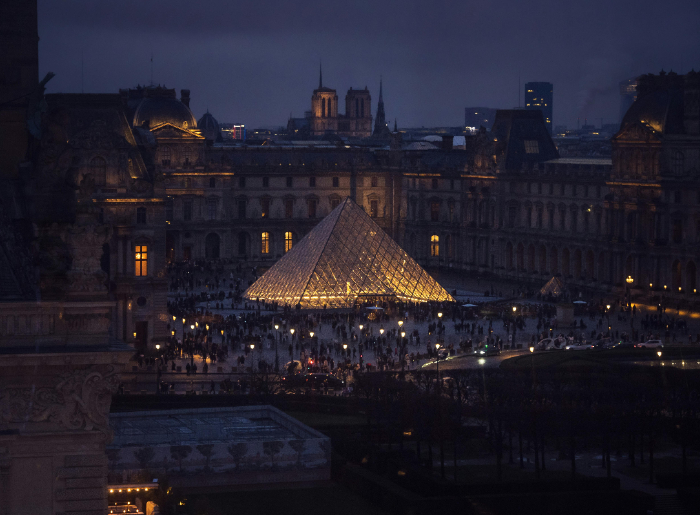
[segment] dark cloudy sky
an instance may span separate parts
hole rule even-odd
[[[388,119],[397,118],[400,127],[463,125],[465,106],[512,107],[518,106],[518,81],[548,81],[554,84],[554,124],[576,125],[577,116],[591,121],[618,122],[619,105],[618,81],[644,73],[672,69],[681,72],[700,68],[700,1],[696,0],[451,0],[285,0],[39,0],[40,73],[56,72],[48,92],[109,92],[150,82],[153,54],[153,80],[168,87],[191,89],[191,107],[197,119],[208,108],[220,122],[244,123],[249,127],[284,125],[290,113],[297,117],[310,108],[311,91],[317,86],[319,61],[323,62],[324,85],[336,88],[342,105],[348,87],[370,87],[375,112],[380,74],[384,77],[384,98]],[[81,59],[84,63],[84,78],[81,82]]]

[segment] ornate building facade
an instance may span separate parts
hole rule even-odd
[[[352,197],[421,264],[484,273],[537,284],[558,273],[575,286],[606,292],[622,288],[660,291],[670,295],[693,295],[697,288],[697,250],[700,243],[700,199],[696,182],[700,147],[696,114],[697,76],[692,73],[684,77],[660,75],[640,79],[639,100],[632,106],[613,142],[613,158],[560,158],[539,112],[521,110],[499,111],[491,132],[481,132],[467,139],[466,150],[454,150],[447,137],[441,148],[427,149],[401,144],[399,135],[394,133],[390,147],[336,147],[321,145],[296,148],[290,146],[226,147],[201,144],[201,165],[190,168],[161,166],[167,194],[172,198],[173,218],[168,228],[168,253],[173,259],[227,257],[264,265],[271,264],[346,196]]]

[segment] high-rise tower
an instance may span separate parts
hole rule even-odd
[[[549,133],[552,134],[553,98],[553,87],[552,83],[546,82],[530,82],[525,84],[525,110],[541,110]]]
[[[378,103],[377,108],[377,112],[375,120],[373,135],[379,135],[385,130],[387,126],[385,118],[384,102],[383,101],[382,80],[380,77],[380,89]]]

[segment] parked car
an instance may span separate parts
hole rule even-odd
[[[663,347],[663,342],[660,340],[647,340],[646,342],[640,343],[635,344],[635,348],[647,349],[648,348],[652,349],[661,348]]]

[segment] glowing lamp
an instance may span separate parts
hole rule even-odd
[[[348,348],[347,344],[343,344],[343,349],[346,350],[347,350],[347,346]]]
[[[517,311],[517,307],[515,306],[513,306],[512,309],[513,312],[516,312]]]
[[[208,332],[209,330],[209,326],[207,323],[205,327]]]
[[[173,316],[173,321],[177,320],[176,319],[176,317],[174,314]]]
[[[435,346],[436,349],[439,349],[440,348],[440,344],[438,343],[436,343]]]
[[[160,344],[156,344],[156,350],[160,350]]]
[[[380,331],[379,329],[381,335],[385,334],[384,333],[384,328],[382,327],[380,327]]]
[[[295,331],[295,329],[293,328],[291,328],[290,331],[291,334],[293,335]]]
[[[533,353],[535,349],[534,346],[530,346],[529,349],[530,352]]]
[[[404,323],[403,320],[399,320],[398,323],[399,327],[402,327]]]
[[[610,310],[611,306],[612,305],[607,304],[609,305],[606,306],[607,310]]]
[[[279,325],[277,324],[274,325],[275,330],[278,330],[279,329]]]
[[[196,325],[192,324],[190,326],[191,330],[194,330],[195,326]]]
[[[406,334],[405,331],[402,331],[401,333],[401,337],[404,338]]]
[[[359,328],[361,332],[362,331],[364,326],[362,325],[364,324],[359,324]]]
[[[439,317],[437,318],[442,318],[443,314],[442,312],[438,312],[437,316]]]
[[[658,350],[660,351],[657,351],[657,356],[660,358],[662,354],[662,351]]]
[[[254,344],[250,344],[251,351],[252,350],[253,350],[255,346]]]
[[[632,277],[628,275],[628,277],[624,280],[628,283],[626,284],[632,284],[634,280],[633,279]]]

